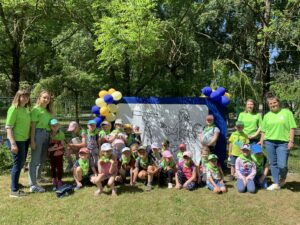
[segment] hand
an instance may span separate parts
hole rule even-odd
[[[247,178],[244,177],[243,180],[244,185],[246,186],[247,184]]]
[[[36,145],[35,141],[31,141],[31,148],[32,150],[36,149]]]
[[[294,148],[294,143],[293,142],[289,142],[288,145],[288,149],[289,151],[292,150],[293,146]]]
[[[16,144],[12,144],[11,147],[11,152],[15,154],[19,153],[18,152],[18,148]]]
[[[215,187],[214,188],[214,192],[220,192],[221,191],[219,187],[217,186]]]

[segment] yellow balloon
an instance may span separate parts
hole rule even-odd
[[[118,111],[118,106],[115,104],[111,104],[107,106],[110,112],[114,113]]]
[[[116,91],[114,88],[110,88],[108,91],[109,94],[111,94]]]
[[[100,112],[101,115],[106,117],[107,116],[109,115],[109,109],[105,106],[103,107],[101,107]]]
[[[116,119],[116,115],[114,113],[110,113],[106,116],[106,120],[110,122],[114,121]]]
[[[230,94],[226,92],[224,95],[225,96],[230,100],[231,98],[231,94]]]
[[[96,105],[101,108],[107,106],[107,104],[104,100],[103,98],[97,98],[95,102]]]
[[[119,101],[122,97],[122,96],[121,92],[117,91],[116,91],[111,94],[113,98],[115,101]]]
[[[99,97],[102,98],[107,94],[109,93],[105,90],[101,90],[99,93]]]

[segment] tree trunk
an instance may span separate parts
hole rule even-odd
[[[11,69],[12,73],[11,82],[10,92],[12,96],[14,96],[16,92],[17,92],[19,88],[20,76],[20,47],[18,42],[14,42],[12,49],[12,65]]]

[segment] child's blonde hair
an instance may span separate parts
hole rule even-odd
[[[45,90],[41,91],[41,92],[38,97],[37,100],[36,104],[39,106],[41,105],[41,100],[40,100],[42,95],[44,94],[48,94],[50,99],[49,103],[46,107],[47,111],[52,114],[54,113],[53,110],[53,101],[52,97],[48,91]]]
[[[20,105],[20,99],[23,95],[24,96],[29,98],[29,100],[25,105],[25,107],[30,107],[31,105],[30,96],[30,92],[27,90],[18,90],[14,97],[13,102],[12,100],[12,105],[16,107],[17,109]]]

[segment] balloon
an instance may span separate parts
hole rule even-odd
[[[91,110],[92,112],[93,113],[97,115],[100,115],[100,107],[99,107],[96,105],[94,105]]]
[[[109,94],[111,94],[116,91],[114,88],[110,88],[108,91]]]
[[[221,96],[219,92],[217,91],[215,91],[210,94],[210,99],[215,102],[218,102],[220,100]]]
[[[101,90],[99,93],[99,97],[102,98],[107,94],[109,93],[105,90]]]
[[[108,94],[104,96],[104,101],[108,104],[112,104],[113,103],[113,99],[112,95]]]
[[[107,105],[103,98],[97,98],[95,102],[96,105],[101,108],[102,107],[108,106]]]
[[[110,113],[106,116],[106,120],[110,122],[114,121],[116,119],[116,115],[114,113]]]
[[[223,107],[225,107],[229,105],[230,104],[230,100],[225,96],[221,96],[221,102],[220,102]]]
[[[202,93],[206,96],[209,97],[212,92],[212,89],[208,86],[207,86],[202,89]]]
[[[107,106],[110,112],[112,113],[116,113],[118,110],[118,106],[115,104],[111,104]]]
[[[102,117],[96,117],[92,120],[96,121],[96,127],[99,128],[100,127],[102,122],[103,122],[104,118]]]
[[[101,115],[106,117],[109,113],[109,109],[105,106],[100,109],[100,113]]]
[[[227,91],[224,95],[225,96],[230,100],[231,98],[231,93],[230,95]]]
[[[121,92],[117,91],[116,91],[112,93],[113,100],[115,101],[119,101],[122,97],[122,96]]]
[[[219,87],[219,89],[218,87],[216,91],[220,93],[221,97],[222,96],[225,94],[226,90],[224,87]]]

